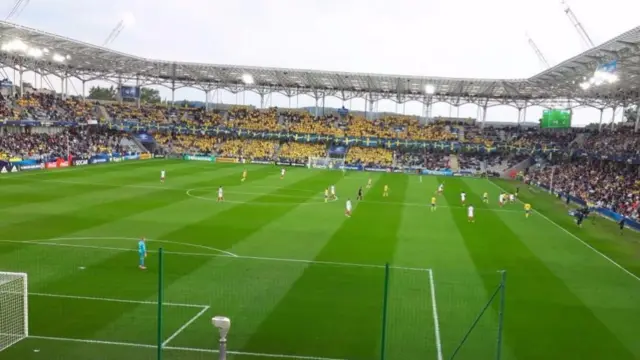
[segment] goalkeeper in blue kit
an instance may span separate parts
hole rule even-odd
[[[146,270],[145,263],[145,259],[147,255],[146,244],[145,239],[141,238],[138,243],[139,263],[139,268],[144,270],[145,268]]]

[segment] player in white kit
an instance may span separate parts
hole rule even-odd
[[[330,191],[331,199],[335,200],[336,198],[336,194],[335,185],[331,185],[330,187]]]
[[[349,198],[346,202],[345,216],[350,217],[351,217],[352,208],[352,204],[350,199]]]
[[[499,196],[499,204],[501,208],[504,204],[505,198],[505,196],[502,192]]]
[[[161,175],[160,177],[161,183],[164,183],[165,179],[165,171],[163,170],[161,170]]]
[[[509,199],[510,203],[514,203],[515,201],[515,195],[513,194],[509,194]]]
[[[463,192],[460,194],[461,198],[461,203],[464,207],[466,199],[466,194],[467,193]]]
[[[473,205],[470,205],[467,210],[468,214],[468,221],[472,223],[475,221],[474,216],[474,209]]]
[[[442,194],[444,189],[444,185],[443,183],[439,185],[438,190],[438,194]]]
[[[279,178],[284,179],[285,173],[286,172],[285,168],[282,168],[281,171],[281,177]]]
[[[218,190],[218,193],[217,202],[221,202],[224,201],[223,190],[222,186],[220,186]]]

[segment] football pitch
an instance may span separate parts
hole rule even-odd
[[[385,359],[449,359],[501,281],[502,271],[506,271],[502,359],[640,359],[640,286],[639,235],[629,232],[620,237],[614,224],[601,218],[578,229],[559,202],[543,192],[522,188],[520,200],[532,203],[535,213],[526,219],[521,201],[501,208],[496,204],[501,189],[513,191],[517,184],[501,180],[426,176],[386,173],[342,172],[289,168],[283,180],[276,166],[248,165],[248,180],[241,183],[242,165],[166,160],[152,160],[0,176],[0,271],[27,272],[29,284],[29,337],[0,352],[0,360],[105,359],[156,359],[157,338],[161,338],[164,360],[217,359],[217,333],[210,321],[215,314],[230,317],[229,359],[270,359],[362,360]],[[494,299],[459,351],[455,359],[494,359],[497,349],[500,301]],[[162,331],[158,335],[159,249],[163,248]],[[138,269],[137,238],[148,238],[147,270]],[[476,209],[476,222],[468,223],[466,210],[459,201],[462,190]],[[446,185],[435,212],[428,205],[440,182]],[[334,183],[339,198],[325,203],[323,191]],[[358,187],[365,185],[371,176],[373,184],[360,202],[355,199]],[[355,203],[352,218],[343,214],[347,197]],[[216,202],[218,185],[225,188],[225,203]],[[166,170],[167,182],[159,183],[160,170]],[[489,205],[481,202],[482,193],[489,192]],[[389,185],[390,197],[382,197],[383,186]]]

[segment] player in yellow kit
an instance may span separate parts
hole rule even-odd
[[[436,210],[436,197],[432,197],[431,200],[431,210],[432,212]]]
[[[388,185],[384,185],[383,193],[383,197],[388,197]]]
[[[528,218],[530,216],[532,209],[530,204],[528,203],[527,202],[524,206],[525,213],[525,217]]]
[[[372,187],[372,179],[373,178],[369,177],[366,187],[368,189]]]
[[[327,187],[324,191],[324,197],[325,203],[327,203],[329,199],[329,190]]]
[[[483,203],[488,204],[489,202],[488,194],[489,193],[485,192],[483,194]]]
[[[248,170],[244,169],[242,175],[241,182],[244,182],[246,180],[247,176],[247,171]]]

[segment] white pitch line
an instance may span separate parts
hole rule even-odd
[[[63,241],[71,241],[94,240],[126,240],[139,241],[139,238],[115,237],[59,237],[61,238],[56,238],[37,240],[28,240],[31,242],[40,242]],[[192,246],[198,248],[212,251],[228,255],[232,257],[237,257],[237,255],[233,253],[223,250],[203,245],[181,242],[164,240],[152,239],[145,239],[149,242],[173,244]]]
[[[176,331],[162,343],[162,347],[164,348],[167,344],[179,335],[183,331],[194,322],[208,310],[211,308],[208,306],[206,306],[203,308],[194,316]]]
[[[164,251],[165,254],[181,255],[188,256],[195,256],[218,257],[228,258],[282,262],[302,263],[306,264],[329,265],[349,267],[374,268],[384,269],[384,265],[354,263],[338,262],[311,260],[267,257],[247,256],[240,255],[232,256],[221,254],[214,254]],[[138,252],[135,249],[85,245],[48,242],[23,240],[0,240],[0,243],[14,243],[30,245],[39,245],[59,247],[84,248],[90,249],[131,252]],[[429,268],[421,268],[397,266],[390,266],[391,269],[405,270],[410,271],[429,271]],[[156,253],[157,251],[150,250],[149,253]]]
[[[436,344],[437,356],[437,360],[443,360],[443,356],[441,339],[439,319],[437,307],[436,296],[435,283],[434,281],[433,270],[429,268],[429,277],[431,298],[434,323],[435,338]]]
[[[533,211],[541,217],[545,219],[552,224],[567,234],[571,237],[583,244],[583,245],[602,257],[615,266],[636,280],[640,282],[640,277],[630,271],[615,261],[586,242],[543,214],[538,211],[534,207]],[[494,181],[487,180],[493,185],[504,192],[507,191],[499,185],[493,182]],[[517,199],[518,202],[522,203],[521,199]]]
[[[108,341],[100,340],[77,339],[69,338],[44,336],[30,335],[27,339],[35,339],[52,341],[69,342],[90,344],[131,347],[140,348],[157,349],[157,345],[133,343],[127,342]],[[228,350],[227,354],[246,356],[269,358],[275,358],[301,360],[345,360],[347,359],[330,358],[324,357],[277,354],[246,352]],[[219,351],[214,349],[193,348],[185,347],[173,347],[169,346],[162,349],[166,350],[205,353],[219,353]]]
[[[159,303],[152,301],[134,300],[109,298],[95,297],[81,296],[58,294],[41,293],[33,292],[28,292],[29,296],[47,297],[69,299],[85,300],[98,301],[120,303],[140,304],[149,305],[156,305]],[[164,303],[163,301],[163,306],[187,307],[188,308],[198,308],[209,307],[204,305],[193,304],[173,303]]]

